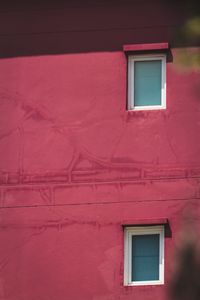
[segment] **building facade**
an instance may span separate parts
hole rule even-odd
[[[192,54],[195,44],[180,44],[176,33],[192,15],[192,6],[183,5],[182,1],[130,1],[126,0],[106,1],[81,1],[28,2],[18,1],[1,4],[0,33],[0,112],[1,116],[0,163],[0,300],[117,300],[145,300],[166,299],[166,292],[180,235],[191,210],[195,215],[194,220],[198,225],[200,190],[199,180],[200,174],[200,127],[199,72],[193,68],[183,72],[177,63],[181,50],[185,49]]]

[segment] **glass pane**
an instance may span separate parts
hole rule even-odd
[[[153,234],[151,235],[138,235],[132,236],[132,281],[140,281],[159,280],[159,234]]]
[[[134,105],[137,106],[148,106],[161,105],[161,79],[162,71],[161,73],[162,61],[160,60],[154,60],[150,61],[135,61],[134,66]]]

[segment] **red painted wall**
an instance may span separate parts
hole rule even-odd
[[[167,110],[127,112],[126,107],[127,61],[123,49],[123,44],[166,42],[173,42],[175,30],[182,25],[187,16],[187,9],[182,8],[182,14],[177,13],[182,2],[172,3],[168,1],[132,1],[62,2],[30,4],[21,2],[9,4],[1,4],[0,33],[0,169],[0,300],[58,300],[66,299],[81,300],[146,300],[165,299],[165,293],[173,262],[173,256],[185,217],[192,207],[199,217],[200,178],[200,124],[199,75],[198,71],[180,72],[175,63],[179,50],[176,44],[172,44],[171,57],[167,64]],[[169,218],[171,235],[165,237],[165,286],[123,287],[123,224],[134,223],[136,219]]]

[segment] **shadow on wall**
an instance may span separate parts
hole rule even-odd
[[[200,282],[199,278],[200,274],[200,267],[199,254],[197,253],[196,244],[192,242],[189,243],[185,243],[182,247],[181,251],[179,253],[179,258],[178,267],[176,273],[175,273],[170,286],[169,295],[170,295],[169,300],[200,300]]]
[[[185,5],[183,1],[149,0],[138,1],[122,0],[98,0],[94,1],[90,0],[46,1],[48,0],[38,1],[8,1],[0,4],[0,57],[33,56],[33,55],[75,53],[101,51],[121,51],[123,44],[144,43],[151,43],[167,41],[173,43],[173,38],[174,34],[185,22],[193,13],[194,8],[193,1],[190,1],[192,7]],[[190,45],[194,42],[190,40]]]
[[[179,237],[179,244],[175,259],[173,263],[173,267],[174,271],[169,286],[168,292],[169,300],[200,300],[200,253],[199,232],[198,228],[199,218],[197,213],[189,208],[184,218],[185,220],[181,227],[181,234]]]

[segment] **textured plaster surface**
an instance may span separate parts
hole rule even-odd
[[[124,44],[162,42],[169,41],[173,26],[179,26],[186,12],[179,16],[161,1],[156,4],[158,18],[154,18],[155,9],[147,4],[148,19],[140,17],[144,7],[139,4],[137,9],[117,3],[114,7],[110,1],[106,11],[103,4],[91,4],[84,8],[81,3],[61,7],[49,2],[48,11],[42,4],[36,9],[24,3],[24,9],[14,5],[11,10],[4,4],[1,21],[5,26],[0,26],[2,37],[0,44],[2,50],[0,62],[0,265],[0,300],[131,300],[164,300],[166,286],[123,287],[123,224],[131,224],[137,219],[149,219],[168,218],[171,231],[165,238],[165,278],[167,283],[170,276],[173,254],[185,216],[193,209],[196,213],[194,220],[198,224],[200,191],[200,124],[199,75],[198,71],[181,72],[174,65],[178,51],[174,48],[170,49],[172,58],[167,64],[167,110],[136,111],[126,111],[127,61],[122,49]],[[103,30],[99,20],[104,15],[104,27],[113,31]],[[75,22],[73,16],[79,17],[79,22]],[[134,18],[126,17],[133,14]]]

